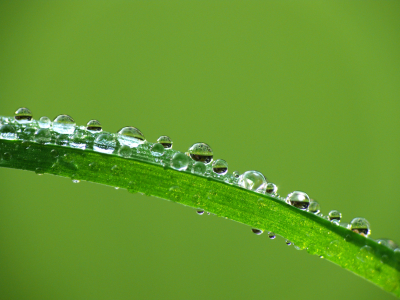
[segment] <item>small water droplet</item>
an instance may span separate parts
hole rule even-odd
[[[86,149],[87,145],[87,134],[85,130],[80,129],[76,129],[72,137],[71,138],[70,146],[74,148],[82,149],[82,150]],[[66,139],[68,139],[67,136]]]
[[[49,129],[47,128],[41,128],[37,131],[36,131],[34,139],[36,143],[44,144],[49,143],[51,140],[51,134]]]
[[[393,240],[389,239],[376,239],[377,243],[385,246],[393,250],[397,248],[398,248],[398,246]]]
[[[120,145],[126,145],[130,147],[137,147],[141,144],[143,144],[146,140],[144,136],[141,131],[137,128],[129,126],[125,127],[118,131],[117,137],[119,142],[122,144]]]
[[[294,191],[287,196],[286,201],[289,204],[297,208],[302,210],[306,210],[309,206],[310,202],[310,198],[309,197],[306,193],[299,191]]]
[[[65,115],[63,114],[56,117],[53,122],[53,127],[52,127],[55,132],[62,134],[72,134],[74,133],[76,124],[74,120],[69,115]]]
[[[17,136],[15,127],[9,124],[5,124],[0,127],[0,138],[8,140],[13,140],[17,139]]]
[[[120,187],[115,187],[116,190],[120,189],[118,188]]]
[[[356,257],[360,260],[360,261],[365,262],[369,261],[373,259],[374,252],[372,248],[370,246],[366,245],[362,246],[364,247],[361,247]]]
[[[204,210],[198,210],[195,212],[199,215],[203,215],[204,214]]]
[[[32,122],[32,114],[30,110],[27,108],[24,107],[17,109],[15,112],[14,118],[18,123],[23,124],[29,123]]]
[[[35,136],[36,128],[32,127],[27,127],[23,129],[22,133],[19,134],[19,136],[22,140],[27,141],[31,141],[33,140]]]
[[[338,256],[342,254],[342,251],[340,246],[340,242],[337,240],[335,240],[331,242],[330,243],[327,247],[326,251],[326,255],[331,257],[332,256]]]
[[[6,161],[10,161],[12,157],[12,156],[9,152],[5,152],[4,154],[3,152],[2,159],[2,160]]]
[[[266,193],[271,195],[273,196],[277,194],[277,190],[278,190],[277,186],[273,183],[267,183],[266,187],[266,191],[265,191]]]
[[[340,222],[341,218],[342,218],[342,214],[339,211],[335,210],[331,210],[328,214],[328,219],[331,221],[336,220]]]
[[[318,214],[320,211],[320,204],[316,201],[312,199],[310,199],[310,203],[308,208],[307,211],[314,214]]]
[[[56,139],[55,142],[56,145],[64,146],[68,146],[69,142],[70,142],[69,137],[71,137],[67,134],[59,134]]]
[[[188,151],[189,155],[193,160],[202,162],[206,164],[209,164],[213,159],[213,151],[210,146],[204,143],[196,143],[191,146]]]
[[[350,223],[350,228],[352,231],[360,234],[367,237],[369,236],[371,232],[369,222],[364,218],[354,218]]]
[[[130,147],[126,145],[122,145],[118,151],[118,154],[123,157],[126,158],[130,157],[132,154],[132,148],[130,148]]]
[[[151,150],[151,154],[156,157],[159,157],[164,155],[165,150],[164,146],[160,143],[156,143],[152,145]]]
[[[240,174],[238,171],[235,171],[232,173],[235,178],[239,178]]]
[[[164,145],[162,146],[166,149],[172,149],[173,145],[173,143],[171,139],[167,136],[160,136],[157,140],[158,143]]]
[[[98,135],[95,140],[93,146],[93,150],[97,152],[112,154],[115,149],[117,145],[116,141],[113,135],[108,133],[104,133],[99,135]]]
[[[97,120],[91,120],[87,123],[86,128],[89,132],[100,132],[102,131],[102,127],[100,122]]]
[[[336,225],[339,226],[340,226],[340,221],[336,219],[332,220],[331,219],[331,223]]]
[[[81,180],[73,179],[72,182],[75,183],[79,183],[80,181]]]
[[[199,175],[204,175],[204,174],[206,171],[206,165],[202,162],[198,162],[194,163],[192,170],[192,173]]]
[[[59,155],[58,151],[56,149],[52,149],[50,152],[50,153],[53,158],[57,158]]]
[[[51,124],[51,121],[48,117],[44,116],[43,116],[39,119],[38,124],[40,128],[50,128]]]
[[[252,232],[257,235],[260,235],[264,232],[262,230],[258,229],[252,228]]]
[[[285,240],[286,245],[290,246],[291,245],[293,244],[288,240]]]
[[[219,175],[224,175],[227,173],[228,169],[228,164],[225,160],[221,159],[216,159],[212,164],[212,166],[213,172]]]
[[[44,170],[41,168],[39,167],[35,169],[35,173],[38,175],[43,175],[44,174]]]
[[[189,159],[185,154],[181,153],[175,153],[171,160],[171,162],[170,164],[172,168],[181,171],[183,171],[187,169],[189,163]]]
[[[253,191],[259,192],[263,192],[265,190],[266,180],[263,174],[257,171],[252,170],[254,171],[247,171],[241,175],[240,174],[239,180],[237,184],[243,188]]]

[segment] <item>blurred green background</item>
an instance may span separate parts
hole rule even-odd
[[[282,196],[294,190],[303,190],[320,202],[324,214],[333,209],[341,210],[345,222],[360,215],[371,222],[372,238],[391,238],[400,243],[398,183],[399,179],[400,49],[400,2],[396,1],[139,1],[4,1],[0,1],[0,115],[12,115],[17,107],[29,107],[36,118],[69,113],[80,126],[92,118],[100,120],[105,130],[114,132],[124,126],[138,126],[152,143],[161,135],[168,135],[174,140],[174,148],[183,151],[196,142],[207,142],[214,150],[215,158],[227,159],[231,171],[259,170],[278,185]],[[332,263],[285,245],[283,238],[270,241],[266,235],[256,236],[244,225],[213,216],[198,216],[193,209],[162,200],[86,182],[74,185],[70,179],[0,168],[1,189],[0,227],[0,299],[287,299],[291,297],[313,299],[395,299],[391,295]]]

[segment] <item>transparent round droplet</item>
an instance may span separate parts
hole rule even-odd
[[[278,190],[277,186],[273,183],[267,183],[265,192],[267,192],[265,193],[273,196],[277,194],[277,190]]]
[[[326,249],[326,255],[330,257],[334,256],[338,256],[342,254],[342,250],[340,246],[340,242],[337,240],[333,240],[335,241],[330,242]]]
[[[50,128],[51,124],[51,121],[48,117],[44,116],[43,116],[39,119],[38,124],[40,128]]]
[[[172,149],[173,145],[173,143],[171,139],[167,136],[161,136],[157,139],[157,143],[161,144],[166,149]]]
[[[74,179],[71,181],[74,183],[80,183],[80,180]]]
[[[285,240],[286,245],[290,246],[291,245],[292,245],[291,241],[287,240]]]
[[[36,131],[34,139],[36,143],[44,144],[49,143],[51,140],[51,134],[49,129],[47,128],[41,128],[37,131]]]
[[[72,137],[71,136],[70,146],[74,148],[82,149],[82,150],[86,149],[87,145],[87,138],[88,140],[87,132],[84,130],[80,129],[76,129]]]
[[[306,210],[309,206],[310,202],[310,198],[309,197],[306,193],[299,191],[294,191],[287,196],[286,201],[289,204],[297,208],[302,210]]]
[[[74,133],[76,124],[74,120],[68,115],[60,115],[56,117],[53,122],[53,127],[52,127],[54,131],[59,133],[62,134],[72,134]]]
[[[124,145],[123,146],[122,145],[118,151],[118,154],[119,156],[127,158],[131,156],[132,154],[132,148],[128,147],[130,146]]]
[[[367,237],[368,236],[369,236],[371,232],[369,222],[364,218],[354,218],[350,223],[350,228],[352,231]]]
[[[115,149],[117,145],[117,141],[116,140],[112,134],[104,133],[99,135],[98,135],[95,140],[93,146],[93,150],[98,152],[112,154]]]
[[[56,149],[52,149],[50,152],[50,153],[53,158],[57,158],[59,155],[58,151]]]
[[[5,152],[1,157],[2,160],[5,161],[10,161],[12,157],[12,156],[9,152]]]
[[[14,118],[18,123],[22,124],[31,123],[32,121],[32,114],[30,110],[27,108],[24,107],[17,109],[15,112]]]
[[[373,249],[369,246],[367,245],[363,245],[365,246],[361,247],[356,257],[361,261],[364,262],[371,261],[373,258],[374,253]]]
[[[91,120],[87,123],[86,128],[89,132],[100,132],[102,131],[102,127],[100,122],[97,120]]]
[[[35,169],[35,173],[38,175],[43,175],[44,173],[44,172],[43,168],[38,167],[38,168]]]
[[[342,214],[339,211],[335,210],[331,210],[328,214],[328,219],[331,221],[335,220],[340,222],[341,218],[342,218]]]
[[[5,124],[0,127],[0,138],[8,140],[13,140],[17,139],[17,136],[15,127],[9,124]]]
[[[268,237],[271,239],[275,239],[276,237],[275,233],[271,232],[268,232]]]
[[[232,174],[235,178],[239,178],[240,174],[238,171],[234,171]]]
[[[389,239],[376,239],[377,243],[385,246],[393,250],[397,248],[398,248],[398,246],[393,240]]]
[[[265,189],[265,186],[267,182],[263,174],[257,171],[246,171],[246,172],[242,174],[239,178],[238,185],[244,188],[252,191],[261,192]]]
[[[121,144],[122,145],[126,145],[130,147],[137,147],[141,144],[143,144],[146,140],[144,136],[141,131],[137,128],[128,126],[129,127],[125,127],[118,131],[118,135],[117,136],[118,140]]]
[[[200,162],[195,162],[195,163],[192,168],[192,173],[199,175],[204,175],[204,174],[206,171],[206,165],[204,163]]]
[[[204,214],[204,210],[198,210],[195,212],[199,215],[203,215]]]
[[[314,214],[318,214],[320,211],[320,204],[316,201],[312,199],[310,199],[310,203],[308,208],[307,211]]]
[[[257,235],[260,235],[264,232],[262,230],[258,229],[252,228],[252,232]]]
[[[156,143],[152,145],[151,150],[151,154],[156,157],[159,157],[164,155],[165,150],[164,146],[160,143]]]
[[[206,164],[209,164],[213,159],[213,151],[210,146],[204,143],[196,143],[190,147],[188,151],[189,155],[193,160],[202,162]]]
[[[221,159],[216,159],[212,164],[212,166],[213,172],[219,175],[225,175],[228,171],[228,164],[225,160]]]
[[[187,169],[189,163],[189,159],[185,154],[178,152],[180,153],[175,153],[171,160],[171,162],[170,164],[172,168],[181,171],[183,171]]]

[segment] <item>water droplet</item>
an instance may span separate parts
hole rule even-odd
[[[43,116],[39,119],[38,124],[40,128],[50,128],[51,124],[51,121],[48,117],[44,116]]]
[[[262,230],[258,229],[252,228],[252,232],[257,235],[260,235],[264,232]]]
[[[340,226],[340,221],[336,219],[332,220],[331,219],[331,223],[336,225],[339,226]]]
[[[310,202],[310,198],[309,197],[306,193],[299,191],[294,191],[287,196],[286,201],[289,204],[297,208],[302,210],[306,210],[309,206]]]
[[[331,221],[336,220],[340,222],[340,221],[342,217],[342,215],[339,211],[335,210],[331,210],[328,215],[328,219]]]
[[[266,183],[267,183],[265,178],[263,174],[257,171],[246,171],[246,172],[242,174],[239,178],[238,185],[246,189],[253,191],[260,192],[264,191]]]
[[[2,160],[6,161],[10,161],[12,157],[12,156],[9,152],[5,152],[4,154],[3,152],[2,159]]]
[[[105,133],[98,135],[94,141],[93,150],[98,152],[111,154],[115,150],[117,143],[113,135],[108,133]]]
[[[340,246],[340,242],[337,240],[333,240],[335,241],[330,242],[326,250],[326,255],[331,257],[332,256],[338,256],[342,254],[342,250]]]
[[[154,156],[159,157],[163,155],[164,155],[165,150],[164,146],[160,143],[156,143],[152,145],[151,150],[151,154]]]
[[[364,262],[371,261],[373,258],[374,252],[372,248],[370,246],[366,245],[362,247],[361,247],[356,257],[361,261]]]
[[[70,141],[69,139],[69,135],[67,134],[59,134],[56,139],[55,142],[56,145],[65,146],[67,146],[68,145]]]
[[[190,156],[193,160],[202,162],[206,164],[209,164],[213,159],[213,152],[210,146],[204,143],[195,143],[197,144],[193,144],[189,149],[188,152]]]
[[[75,183],[79,183],[80,181],[81,180],[73,179],[72,182]]]
[[[200,162],[196,162],[193,166],[192,171],[192,173],[199,175],[203,175],[206,171],[206,167],[204,163]]]
[[[398,248],[398,246],[393,240],[389,239],[376,239],[377,243],[385,246],[393,250],[397,248]]]
[[[14,118],[18,123],[23,124],[30,123],[32,120],[32,114],[30,110],[27,108],[24,107],[17,109],[15,112]]]
[[[74,132],[76,123],[75,122],[69,115],[60,115],[56,117],[53,122],[53,127],[52,127],[54,131],[59,133],[62,134],[73,134]]]
[[[267,183],[266,188],[266,193],[274,196],[275,195],[277,194],[277,190],[278,190],[277,186],[273,183]]]
[[[286,245],[290,246],[291,245],[293,244],[288,240],[285,240]]]
[[[47,128],[40,128],[35,134],[34,141],[41,144],[49,143],[51,140],[51,134],[49,129]]]
[[[87,145],[87,135],[85,130],[80,129],[76,129],[72,137],[71,138],[70,146],[74,148],[78,148],[83,150],[86,149]]]
[[[227,173],[228,169],[228,164],[225,160],[221,159],[216,159],[212,164],[213,172],[219,175],[224,175]]]
[[[371,234],[369,222],[365,219],[363,218],[354,218],[350,223],[350,228],[352,231],[360,234],[367,237]]]
[[[118,154],[123,157],[127,158],[131,156],[132,154],[132,148],[128,147],[130,146],[124,145],[118,150]]]
[[[102,127],[100,122],[97,120],[91,120],[87,123],[86,128],[87,130],[91,132],[100,132],[102,131]]]
[[[320,211],[320,204],[316,201],[312,199],[310,199],[310,203],[308,208],[307,211],[314,214],[318,214]]]
[[[181,171],[183,171],[187,169],[189,163],[189,159],[185,154],[181,153],[175,153],[171,160],[171,167],[174,169]]]
[[[9,124],[5,124],[0,127],[0,137],[3,139],[9,140],[13,140],[17,139],[17,136],[15,127]]]
[[[348,230],[349,226],[349,223],[343,222],[342,221],[339,225],[342,227],[347,228]]]
[[[118,135],[117,136],[118,140],[121,144],[122,145],[126,145],[130,147],[137,147],[141,144],[143,144],[146,140],[144,136],[141,131],[137,128],[128,126],[129,127],[125,127],[118,131]]]
[[[43,175],[44,174],[44,170],[41,168],[39,167],[35,169],[35,173],[38,175]]]
[[[272,232],[268,232],[268,237],[271,239],[275,239],[276,237],[276,235]]]
[[[50,152],[50,153],[53,158],[57,158],[59,155],[58,151],[56,149],[52,149]]]
[[[198,210],[195,212],[199,215],[203,215],[204,214],[204,210]]]
[[[239,178],[240,174],[238,171],[235,171],[232,173],[235,178]]]
[[[34,127],[27,127],[23,129],[22,133],[19,134],[19,137],[25,141],[30,141],[34,139],[36,130]]]
[[[160,136],[157,140],[158,143],[164,145],[162,146],[166,149],[172,149],[173,145],[173,143],[171,139],[167,136]]]

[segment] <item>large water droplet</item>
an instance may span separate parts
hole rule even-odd
[[[174,169],[181,171],[183,171],[187,169],[189,163],[189,159],[185,154],[181,153],[175,153],[171,160],[171,167]]]
[[[257,235],[260,235],[264,232],[262,230],[258,229],[252,228],[252,232]]]
[[[328,214],[328,218],[330,221],[334,221],[335,220],[340,222],[340,221],[342,217],[342,215],[339,211],[335,210],[331,210]]]
[[[354,232],[358,233],[364,236],[369,236],[371,232],[369,222],[364,218],[354,218],[350,223],[350,229]]]
[[[189,148],[188,152],[190,156],[193,160],[202,162],[206,164],[209,164],[213,159],[213,151],[210,146],[204,143],[196,143]]]
[[[275,196],[277,193],[278,188],[277,187],[274,183],[267,183],[265,192],[270,195]]]
[[[130,147],[137,147],[141,144],[143,144],[146,140],[144,136],[141,131],[137,128],[128,126],[129,127],[125,127],[118,131],[118,135],[117,137],[121,145],[126,145]]]
[[[239,178],[238,185],[246,189],[253,191],[260,192],[264,191],[266,183],[267,183],[265,178],[263,174],[257,171],[246,171],[246,172],[242,174]]]
[[[39,119],[38,124],[40,128],[50,128],[51,124],[51,121],[48,117],[44,116],[43,116]]]
[[[212,166],[213,172],[219,175],[224,175],[227,173],[228,169],[228,164],[225,160],[221,159],[216,159],[212,164]]]
[[[51,134],[49,129],[47,128],[40,128],[35,134],[35,139],[34,137],[35,142],[42,144],[49,143],[51,140]]]
[[[196,162],[193,166],[192,169],[192,173],[199,175],[203,175],[206,171],[206,165],[204,163],[200,162]]]
[[[151,152],[153,156],[159,157],[164,155],[165,150],[164,146],[160,143],[157,143],[153,144],[151,148]]]
[[[94,142],[93,146],[93,150],[98,152],[111,154],[115,150],[117,143],[113,135],[106,133],[105,133],[98,135]]]
[[[173,143],[171,139],[167,136],[160,136],[157,140],[158,143],[164,145],[162,146],[166,149],[171,149],[173,147]]]
[[[309,197],[306,193],[299,191],[294,191],[287,196],[286,201],[289,204],[293,206],[302,210],[306,210],[309,206],[310,202],[310,198]]]
[[[310,199],[310,203],[308,209],[307,208],[308,212],[315,214],[318,214],[320,211],[320,204],[316,201],[312,199]]]
[[[52,127],[54,131],[59,133],[62,134],[73,134],[74,132],[76,123],[75,122],[69,115],[60,115],[56,117],[53,122],[53,127]]]
[[[32,120],[32,114],[30,110],[27,108],[24,107],[17,109],[15,112],[14,118],[18,123],[23,124],[30,123]]]
[[[102,131],[102,127],[100,122],[97,120],[91,120],[87,123],[86,128],[87,130],[91,132],[100,132]]]
[[[9,124],[5,124],[0,127],[0,137],[3,139],[9,140],[13,140],[17,139],[17,136],[15,127]]]

